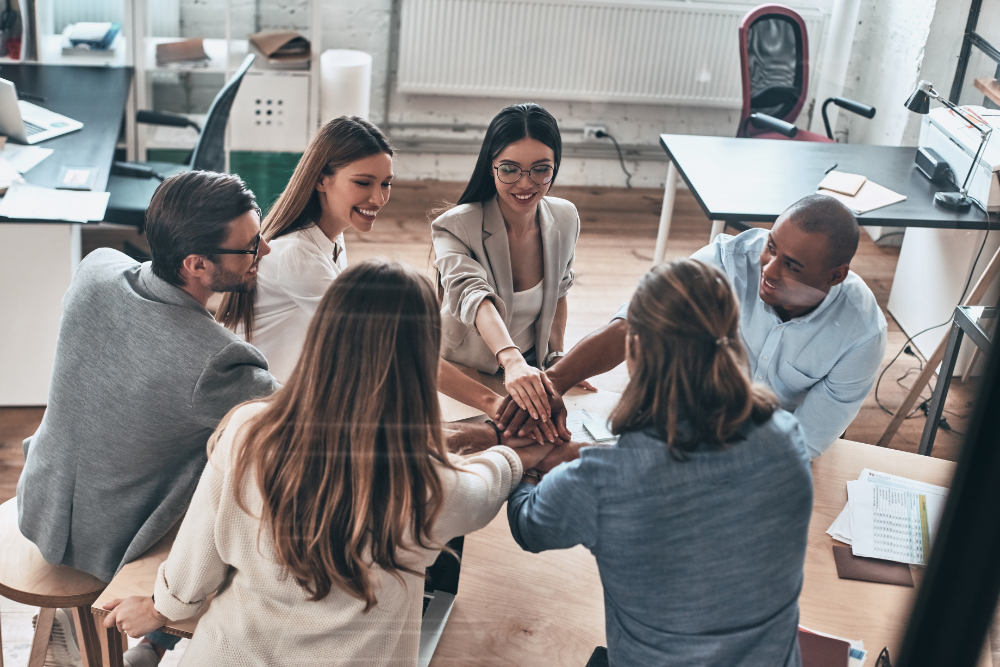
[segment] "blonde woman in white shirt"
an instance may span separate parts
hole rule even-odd
[[[310,142],[288,185],[263,221],[261,234],[271,247],[271,254],[260,264],[256,289],[243,293],[225,295],[217,315],[220,322],[243,336],[263,353],[273,376],[282,384],[287,381],[300,355],[308,326],[330,284],[348,267],[343,233],[349,228],[365,234],[373,229],[378,213],[390,199],[394,149],[379,128],[363,118],[345,116],[327,122]],[[442,360],[440,371],[441,392],[493,415],[502,403],[500,397]]]
[[[435,390],[440,340],[440,317],[434,288],[426,277],[403,265],[368,260],[346,270],[324,297],[310,326],[303,352],[286,385],[269,398],[237,407],[227,416],[210,442],[210,458],[169,555],[159,571],[153,598],[136,596],[111,602],[105,627],[117,627],[134,637],[198,613],[216,592],[182,659],[181,665],[324,665],[417,666],[425,571],[450,539],[482,528],[492,520],[527,470],[542,462],[552,446],[533,444],[515,449],[497,445],[464,460],[447,452]]]

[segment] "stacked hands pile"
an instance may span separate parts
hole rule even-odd
[[[692,257],[658,264],[641,278],[629,303],[567,352],[564,343],[580,218],[573,203],[548,195],[560,168],[562,143],[555,118],[535,103],[504,108],[489,126],[473,175],[458,201],[431,223],[438,284],[406,265],[378,260],[348,264],[344,231],[370,232],[391,191],[394,149],[376,125],[355,117],[337,118],[320,129],[264,222],[254,197],[237,176],[191,171],[164,180],[149,205],[145,226],[153,261],[141,264],[112,249],[95,250],[82,262],[66,295],[48,407],[38,431],[24,442],[26,464],[18,485],[19,527],[49,562],[83,570],[106,582],[181,522],[176,540],[156,579],[154,596],[112,601],[105,624],[144,640],[124,655],[129,667],[154,666],[178,640],[159,628],[205,611],[180,662],[193,665],[298,664],[416,665],[424,574],[450,540],[489,525],[505,504],[512,537],[528,552],[584,546],[594,552],[604,588],[608,657],[616,665],[801,665],[796,624],[813,491],[809,463],[845,432],[872,386],[885,349],[886,323],[869,288],[848,268],[859,243],[857,220],[838,200],[815,194],[791,205],[771,228],[718,237]],[[631,379],[608,419],[618,444],[597,447],[571,441],[563,393],[625,362]],[[442,423],[437,391],[482,410],[495,424]],[[456,365],[503,377],[508,396],[499,396],[461,372]],[[216,314],[205,309],[210,295],[225,294]]]

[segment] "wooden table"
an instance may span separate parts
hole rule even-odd
[[[485,665],[531,667],[584,667],[595,646],[605,645],[603,595],[594,557],[583,547],[535,554],[522,551],[511,537],[504,509],[491,524],[467,537],[457,600],[430,666]],[[805,582],[800,600],[802,624],[809,628],[853,640],[862,639],[869,654],[867,665],[872,665],[884,645],[893,657],[897,656],[917,589],[838,579],[831,549],[837,542],[824,533],[847,503],[846,481],[856,479],[864,467],[948,487],[956,465],[951,462],[839,439],[826,453],[812,464],[815,493],[805,568]],[[107,614],[101,607],[108,600],[134,594],[150,595],[158,566],[168,555],[172,534],[120,572],[93,606],[99,620]],[[588,395],[575,389],[566,398],[570,409],[594,409],[606,413],[619,395],[607,391]],[[198,619],[187,619],[164,628],[173,635],[190,636]],[[923,570],[912,568],[915,580],[919,585]],[[113,645],[119,633],[108,631]],[[979,664],[989,667],[988,653]]]

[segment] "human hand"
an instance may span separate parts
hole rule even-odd
[[[579,458],[579,453],[581,448],[589,445],[585,443],[575,442],[565,442],[554,446],[546,457],[533,467],[544,475],[562,463],[572,461]]]
[[[523,469],[526,470],[533,468],[548,455],[554,446],[550,444],[531,444],[513,450],[521,460]]]
[[[134,596],[123,599],[116,599],[103,605],[103,608],[110,611],[104,622],[104,628],[117,627],[119,631],[124,632],[134,638],[141,637],[164,626],[169,620],[155,609],[152,597]]]
[[[552,409],[550,422],[541,422],[531,418],[527,412],[520,410],[518,405],[509,398],[505,402],[503,409],[495,418],[498,428],[502,429],[504,437],[526,437],[536,429],[540,428],[542,433],[549,442],[555,442],[559,439],[569,441],[572,436],[566,425],[568,412],[561,396],[554,394],[548,398]]]
[[[584,380],[580,382],[575,386],[589,392],[596,392],[599,390],[594,386],[587,380]]]
[[[518,349],[513,347],[501,351],[498,355],[498,360],[504,368],[504,385],[510,395],[520,408],[528,412],[535,420],[543,422],[548,421],[550,409],[548,395],[556,392],[545,372],[528,365]]]

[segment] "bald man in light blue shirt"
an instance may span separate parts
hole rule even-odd
[[[836,199],[814,194],[795,203],[779,217],[771,229],[751,229],[737,236],[720,235],[708,246],[694,253],[691,258],[715,265],[726,273],[740,302],[740,331],[748,356],[753,381],[766,384],[777,394],[783,408],[794,413],[803,427],[810,458],[818,457],[842,434],[855,417],[875,381],[886,347],[886,321],[871,291],[861,278],[848,269],[857,248],[859,229],[854,215]],[[560,394],[584,379],[611,369],[624,360],[625,315],[629,304],[624,304],[612,322],[584,339],[546,373]],[[510,410],[498,421],[507,428],[520,428],[524,418]]]

